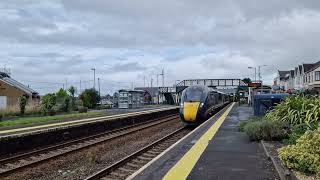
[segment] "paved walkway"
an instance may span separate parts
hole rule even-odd
[[[213,180],[219,179],[224,180],[270,180],[279,179],[270,161],[269,162],[260,143],[250,142],[248,136],[244,133],[239,131],[239,126],[241,121],[246,120],[253,115],[251,107],[240,107],[235,105],[228,115],[226,110],[224,113],[220,112],[196,129],[193,133],[186,137],[173,147],[161,156],[157,158],[151,163],[138,171],[131,178],[135,180],[166,179],[166,180],[195,179],[204,180],[208,179]]]
[[[243,133],[238,131],[240,122],[249,118],[252,114],[252,108],[246,107],[236,107],[228,116],[213,139],[210,141],[208,146],[189,175],[187,179],[231,179],[242,180],[274,179],[279,179],[276,174],[271,164],[264,153],[263,149],[259,143],[249,142],[248,137]]]

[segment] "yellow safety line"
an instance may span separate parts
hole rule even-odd
[[[199,159],[201,155],[202,155],[209,143],[209,142],[214,136],[230,112],[233,107],[235,103],[233,103],[223,114],[210,128],[192,147],[177,163],[174,167],[172,167],[164,177],[163,179],[166,180],[171,180],[186,179]]]
[[[160,111],[172,109],[175,109],[173,108],[163,108],[163,109],[143,111],[137,112],[127,113],[118,115],[114,115],[101,117],[84,119],[80,120],[66,121],[68,122],[55,123],[43,125],[28,127],[14,129],[4,130],[0,131],[0,134],[12,133],[17,132],[25,131],[37,129],[46,128],[58,126],[64,125],[73,124],[77,125],[84,124],[83,122],[88,123],[91,121],[95,120],[100,121],[109,120],[113,118],[122,117],[127,117],[127,116],[143,114],[148,113]]]

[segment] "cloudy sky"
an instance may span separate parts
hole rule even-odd
[[[143,86],[145,76],[147,86],[152,76],[155,86],[158,73],[164,68],[166,85],[172,85],[178,80],[200,78],[236,78],[253,77],[253,72],[247,66],[269,65],[262,68],[262,78],[267,83],[271,83],[277,69],[289,69],[300,63],[308,63],[318,61],[320,56],[320,0],[303,1],[299,0],[271,0],[267,1],[247,0],[226,0],[222,1],[214,0],[163,0],[159,1],[147,0],[124,0],[118,1],[105,0],[0,0],[0,67],[11,68],[12,77],[30,86],[42,94],[48,92],[55,91],[65,84],[79,87],[82,80],[82,89],[92,87],[93,72],[89,69],[96,67],[97,77],[101,78],[101,88],[103,94],[112,92],[120,88],[131,88],[131,86]]]

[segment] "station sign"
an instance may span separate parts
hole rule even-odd
[[[261,87],[261,83],[259,82],[260,83],[254,82],[250,83],[248,83],[248,87],[253,87],[258,88],[256,87]]]

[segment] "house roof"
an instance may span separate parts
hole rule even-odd
[[[295,75],[295,70],[290,70],[291,77],[294,77]]]
[[[27,94],[31,95],[34,94],[38,94],[37,92],[30,88],[15,80],[11,78],[8,74],[4,73],[0,73],[0,80],[9,85],[15,87],[19,89]]]
[[[317,64],[303,64],[302,67],[303,65],[304,73],[309,71]]]
[[[286,75],[292,73],[289,71],[280,71],[279,69],[278,73],[279,71],[279,75],[280,79],[282,79],[286,77]]]
[[[309,72],[314,70],[320,66],[320,61],[317,61],[319,62],[314,63],[312,67],[307,71],[305,72]]]
[[[299,74],[302,74],[302,67],[304,66],[300,65],[298,66],[299,72]]]

